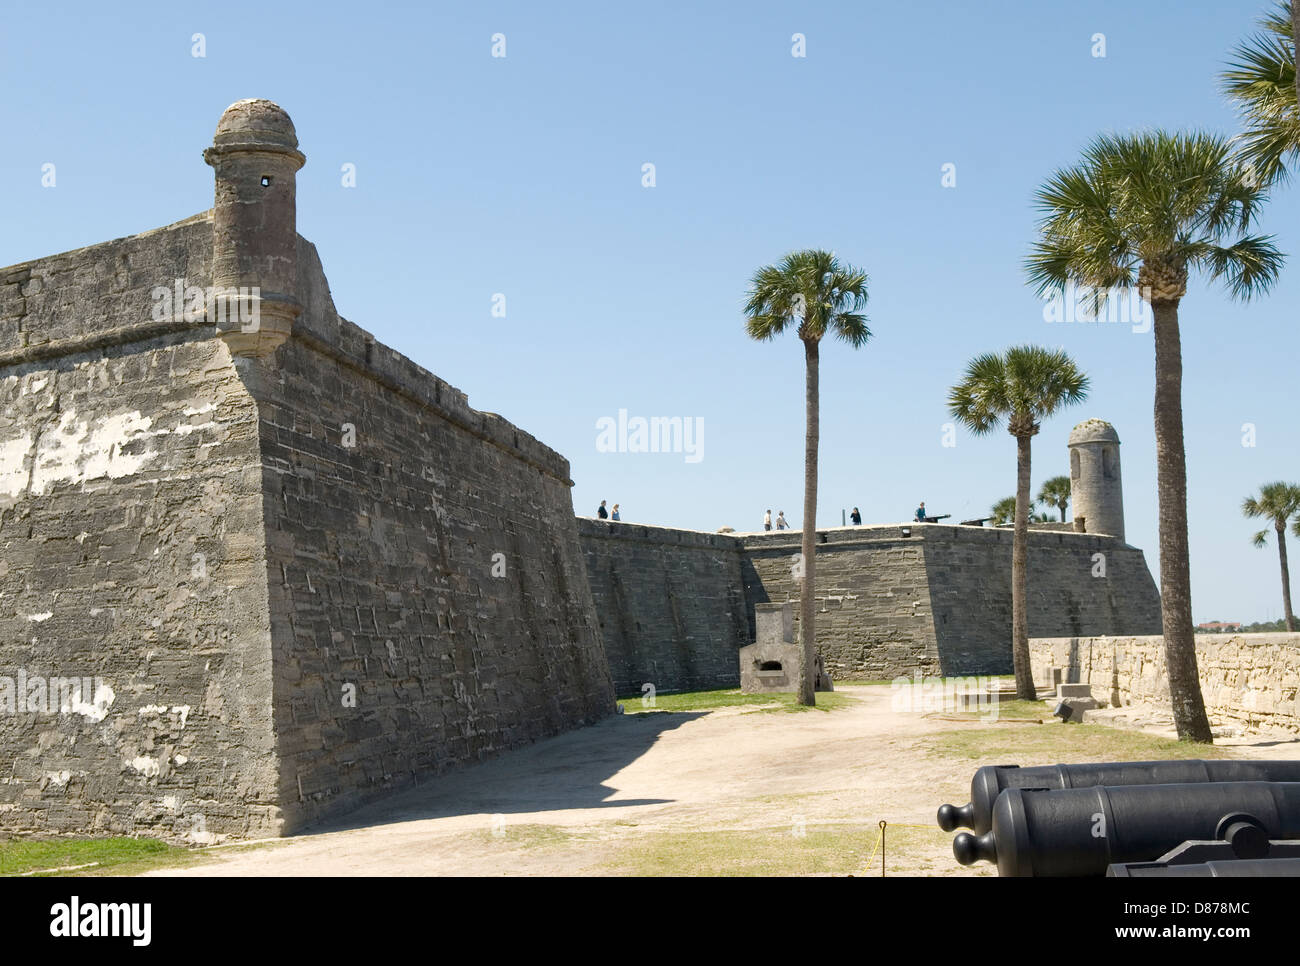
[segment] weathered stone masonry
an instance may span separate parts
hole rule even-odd
[[[953,675],[1007,673],[1010,669],[1010,561],[1012,534],[1009,529],[920,524],[827,529],[818,533],[818,647],[833,678],[884,679],[916,673]],[[737,648],[753,640],[754,604],[799,599],[794,567],[801,537],[794,531],[739,535],[704,534],[580,519],[580,532],[607,652],[619,694],[635,694],[646,681],[660,690],[738,686]],[[1159,597],[1141,551],[1114,537],[1061,531],[1030,531],[1029,623],[1034,636],[1159,632]],[[675,601],[670,619],[663,614],[665,589]]]
[[[443,770],[600,717],[612,711],[612,690],[574,527],[567,460],[498,417],[470,409],[464,396],[337,315],[314,248],[292,230],[293,173],[301,163],[291,122],[276,105],[256,100],[234,105],[223,118],[209,160],[217,170],[216,210],[152,232],[0,270],[0,717],[0,830],[149,832],[192,840],[282,833]],[[211,308],[197,320],[156,318],[154,290],[179,279],[189,286],[258,285],[262,327],[214,326]],[[52,710],[6,710],[5,679],[20,675],[98,677],[102,687]]]
[[[1197,634],[1195,643],[1200,685],[1207,711],[1216,721],[1227,720],[1250,730],[1272,729],[1300,733],[1300,633],[1256,633],[1252,634]],[[1030,640],[1032,668],[1036,682],[1051,682],[1051,668],[1063,668],[1065,681],[1091,684],[1093,697],[1116,707],[1142,703],[1168,709],[1170,701],[1163,636],[1104,636],[1037,638]]]
[[[639,694],[647,682],[662,690],[691,690],[738,686],[737,650],[752,641],[752,606],[746,606],[744,568],[748,565],[738,539],[730,536],[579,518],[577,525],[615,691],[621,695]]]

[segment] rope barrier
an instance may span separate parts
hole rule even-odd
[[[891,824],[895,827],[921,829],[940,832],[942,834],[946,834],[935,825],[903,823],[889,823],[885,820],[880,820],[878,824],[879,830],[875,844],[866,864],[866,869],[870,871],[878,850],[881,856],[881,877],[886,877],[886,864],[885,841],[886,828]]]

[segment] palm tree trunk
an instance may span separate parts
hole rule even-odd
[[[1296,57],[1296,52],[1300,50],[1300,2],[1292,1],[1291,8],[1292,12],[1293,34],[1293,63],[1300,63],[1300,57]],[[1296,75],[1297,98],[1300,99],[1300,70]]]
[[[1191,604],[1184,435],[1181,402],[1182,365],[1177,301],[1161,301],[1153,303],[1156,381],[1154,413],[1158,476],[1160,565],[1162,621],[1167,672],[1175,726],[1180,739],[1213,743],[1199,682]]]
[[[1021,434],[1017,438],[1017,482],[1012,561],[1012,637],[1013,665],[1018,699],[1032,701],[1036,699],[1036,691],[1032,677],[1028,639],[1027,598],[1027,552],[1031,470],[1031,436]]]
[[[1296,629],[1290,594],[1288,558],[1287,557],[1285,520],[1276,526],[1281,570],[1283,599],[1287,630],[1292,633]]]
[[[817,482],[819,431],[819,345],[815,339],[805,339],[806,373],[806,408],[805,481],[802,529],[802,554],[803,572],[800,615],[802,649],[800,681],[797,700],[800,705],[815,706],[815,671],[816,649],[815,626],[815,561]]]

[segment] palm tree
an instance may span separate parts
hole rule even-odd
[[[1261,185],[1240,176],[1226,141],[1210,134],[1152,132],[1098,137],[1086,148],[1080,165],[1056,172],[1037,192],[1041,233],[1027,261],[1028,277],[1042,295],[1057,293],[1075,282],[1092,289],[1095,304],[1103,304],[1109,291],[1137,292],[1150,304],[1154,320],[1155,384],[1154,416],[1158,475],[1162,619],[1173,714],[1181,739],[1212,742],[1199,684],[1191,606],[1186,501],[1186,470],[1181,402],[1182,367],[1178,311],[1190,270],[1199,270],[1211,280],[1224,279],[1232,296],[1245,300],[1268,289],[1277,278],[1284,257],[1266,236],[1248,234],[1266,196]]]
[[[1264,183],[1288,180],[1289,172],[1300,158],[1300,112],[1296,109],[1300,96],[1300,82],[1297,78],[1295,44],[1300,7],[1289,0],[1283,0],[1259,22],[1262,30],[1235,48],[1228,69],[1221,74],[1222,89],[1237,105],[1245,130],[1238,138],[1242,160],[1253,166],[1256,174]]]
[[[1296,630],[1290,595],[1289,576],[1285,534],[1288,523],[1300,513],[1300,487],[1279,481],[1263,485],[1258,497],[1248,497],[1243,501],[1242,512],[1248,518],[1261,518],[1269,520],[1273,525],[1276,532],[1280,562],[1285,619],[1288,632]],[[1254,533],[1252,541],[1256,547],[1266,546],[1267,528]],[[1300,518],[1295,523],[1300,533]]]
[[[991,509],[992,522],[994,526],[1002,526],[1015,522],[1016,499],[1014,495],[995,502]]]
[[[1012,653],[1018,699],[1035,701],[1036,695],[1030,667],[1027,612],[1027,547],[1030,506],[1031,438],[1039,432],[1041,421],[1064,406],[1081,402],[1087,395],[1088,380],[1066,353],[1032,346],[1019,346],[1008,349],[1005,354],[990,353],[978,356],[969,363],[963,380],[949,392],[950,415],[978,436],[994,431],[1005,419],[1008,431],[1017,440],[1017,481],[1012,560]]]
[[[798,704],[815,705],[815,563],[817,476],[819,436],[819,348],[821,339],[829,332],[859,349],[871,336],[863,310],[868,300],[866,273],[838,261],[833,252],[806,250],[787,254],[779,263],[761,268],[754,274],[744,309],[748,334],[758,341],[768,341],[792,326],[803,344],[806,370],[806,395],[805,480],[802,531],[801,631],[802,663]]]
[[[1042,484],[1037,500],[1041,503],[1056,506],[1060,512],[1060,522],[1066,522],[1066,509],[1072,495],[1070,476],[1061,475],[1049,479]]]

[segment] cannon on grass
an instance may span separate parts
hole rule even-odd
[[[1256,781],[1277,782],[1300,782],[1300,761],[1165,760],[1157,761],[1038,766],[1024,768],[1014,765],[986,766],[979,768],[972,779],[970,803],[959,807],[944,803],[938,810],[937,823],[945,832],[968,827],[980,836],[990,830],[994,803],[1004,790],[1014,788],[1064,789],[1085,787]]]
[[[1226,842],[1236,859],[1262,859],[1269,854],[1272,840],[1300,839],[1300,783],[1236,781],[1228,782],[1160,784],[1053,789],[1007,788],[993,805],[990,831],[979,836],[963,832],[954,838],[953,853],[963,866],[982,860],[996,863],[1001,876],[1061,877],[1104,876],[1112,864],[1154,862],[1187,841]]]

